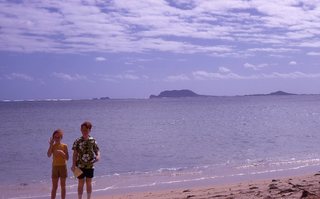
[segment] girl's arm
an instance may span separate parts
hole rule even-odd
[[[68,160],[69,160],[68,148],[66,144],[65,151],[65,159]]]
[[[67,146],[62,149],[64,150],[57,150],[54,152],[56,156],[57,155],[58,155],[62,157],[63,159],[68,160],[69,158]]]
[[[47,156],[50,157],[51,157],[52,153],[53,153],[52,149],[53,143],[54,141],[52,137],[51,137],[49,141],[49,147],[47,152]]]

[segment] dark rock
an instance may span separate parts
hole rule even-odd
[[[274,184],[270,184],[269,187],[270,191],[272,189],[278,189],[278,187]]]
[[[111,98],[107,97],[102,97],[99,99],[103,100],[107,100]]]
[[[294,190],[289,188],[290,189],[285,189],[280,191],[279,194],[283,194],[290,193],[294,192]]]
[[[255,189],[259,189],[259,187],[254,186],[249,188],[251,190]]]
[[[311,194],[307,191],[305,189],[302,193],[302,194],[300,198],[305,198],[309,196]]]

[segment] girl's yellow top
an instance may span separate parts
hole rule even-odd
[[[55,153],[57,150],[61,150],[65,152],[66,153],[68,149],[67,150],[67,145],[62,143],[58,143],[60,144],[54,144],[52,147],[53,156],[53,160],[52,165],[55,166],[62,166],[66,165],[67,161],[60,155]]]

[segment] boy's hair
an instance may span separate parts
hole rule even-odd
[[[91,130],[92,126],[91,122],[87,121],[86,121],[81,124],[81,128],[84,127],[85,127],[90,130]]]
[[[55,135],[55,134],[59,134],[61,137],[62,139],[63,137],[63,131],[60,129],[58,129],[54,131],[52,135],[52,139]]]

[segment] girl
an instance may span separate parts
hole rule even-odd
[[[50,138],[48,151],[46,156],[51,157],[51,155],[53,155],[52,168],[52,184],[51,199],[55,199],[56,197],[56,190],[57,192],[59,178],[60,178],[61,192],[61,199],[65,199],[66,195],[66,189],[67,167],[67,161],[69,158],[68,150],[67,145],[61,142],[61,140],[63,136],[63,131],[59,129],[58,129],[53,132],[53,134],[51,138]]]

